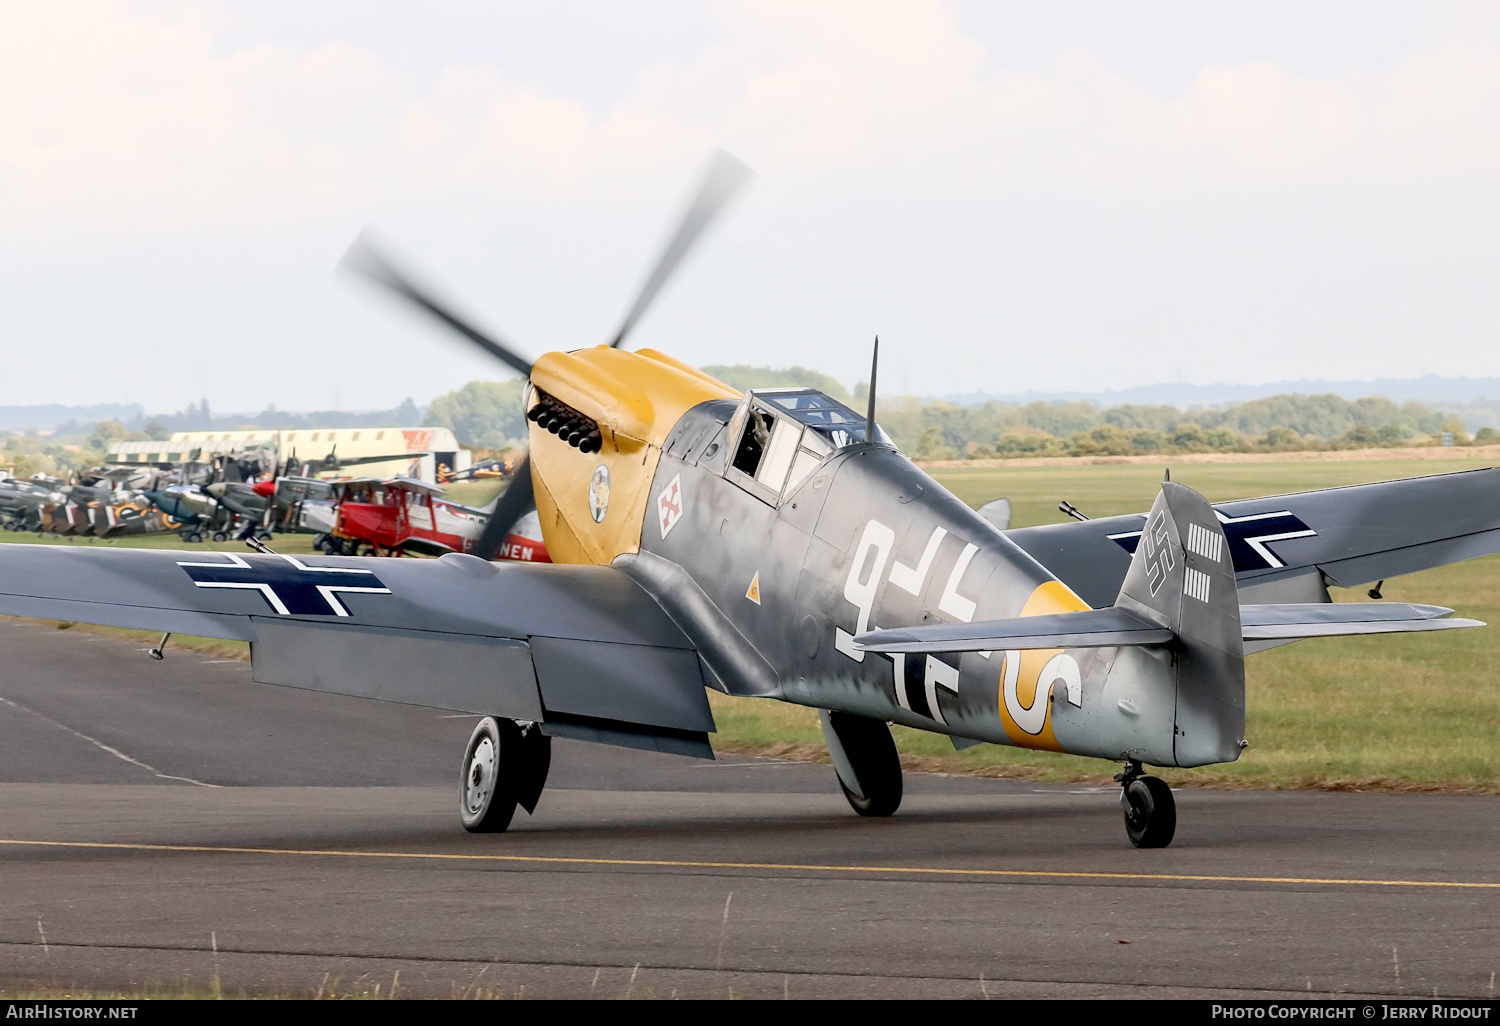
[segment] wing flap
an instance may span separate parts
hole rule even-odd
[[[583,717],[654,725],[675,730],[703,733],[714,730],[698,655],[695,651],[610,643],[534,638],[529,645],[548,716]]]
[[[1321,563],[1319,567],[1329,582],[1342,587],[1352,587],[1500,552],[1500,528]]]
[[[509,639],[480,639],[464,635],[374,627],[314,624],[256,617],[259,640],[252,645],[252,675],[256,682],[470,713],[538,721],[545,717],[527,643]]]

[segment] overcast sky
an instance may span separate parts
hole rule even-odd
[[[380,408],[506,373],[333,267],[352,238],[367,226],[474,316],[532,354],[602,342],[619,319],[716,144],[759,172],[643,322],[635,339],[695,363],[805,364],[851,382],[866,375],[870,336],[882,335],[883,391],[945,392],[1098,389],[1153,383],[1500,374],[1500,6],[1482,3],[1090,3],[537,0],[533,2],[6,2],[0,21],[0,403],[129,401],[170,412],[203,395],[219,410]]]

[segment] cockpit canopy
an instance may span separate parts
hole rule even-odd
[[[835,450],[865,441],[866,418],[823,393],[809,389],[754,390],[752,396],[785,412],[798,421],[812,428]],[[877,440],[889,443],[888,439],[877,426]]]
[[[773,502],[791,494],[824,459],[841,449],[866,441],[866,419],[820,391],[802,388],[752,390],[737,420],[738,435],[729,470],[746,487]],[[877,427],[877,441],[890,444],[888,437]]]

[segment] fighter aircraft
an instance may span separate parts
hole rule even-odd
[[[462,755],[458,812],[469,831],[501,831],[542,797],[556,736],[712,759],[709,689],[818,709],[839,787],[860,816],[891,816],[902,802],[902,774],[889,723],[948,734],[959,748],[982,741],[1117,760],[1127,837],[1137,848],[1165,847],[1176,830],[1172,791],[1145,766],[1185,767],[1234,761],[1246,745],[1244,652],[1301,638],[1478,626],[1440,607],[1387,602],[1329,603],[1327,584],[1356,585],[1500,550],[1500,469],[1215,504],[1169,481],[1142,515],[1002,531],[917,468],[877,428],[873,362],[868,409],[860,413],[812,389],[735,390],[662,352],[622,345],[700,232],[746,175],[742,164],[722,155],[618,331],[601,347],[528,358],[463,318],[363,243],[345,261],[526,375],[531,450],[472,550],[427,561],[291,555],[210,553],[0,546],[0,612],[248,640],[255,681],[446,709],[481,716]],[[533,503],[552,564],[489,560]]]
[[[69,486],[58,479],[39,476],[29,480],[10,478],[0,479],[0,521],[7,530],[18,531],[35,528],[41,523],[40,506],[59,506],[67,501],[66,490]]]

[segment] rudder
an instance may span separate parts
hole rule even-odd
[[[1173,747],[1176,765],[1185,767],[1234,761],[1243,747],[1245,719],[1244,656],[1237,589],[1228,545],[1216,514],[1202,495],[1180,484],[1165,482],[1153,506],[1116,604],[1169,629],[1178,637],[1172,647],[1176,689]]]

